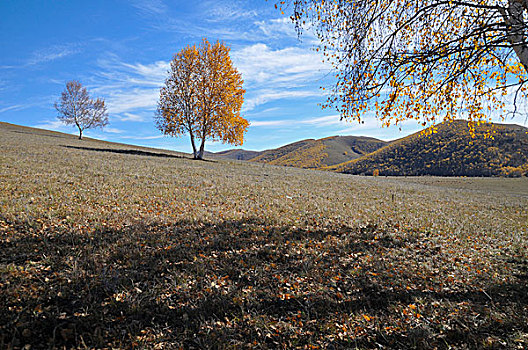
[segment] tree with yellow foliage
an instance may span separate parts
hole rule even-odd
[[[189,133],[193,152],[194,159],[203,159],[205,140],[209,139],[235,145],[242,145],[249,122],[240,116],[244,93],[242,76],[233,65],[229,55],[230,48],[220,42],[210,43],[204,38],[200,46],[187,46],[174,56],[170,64],[169,76],[160,91],[160,98],[155,119],[157,128],[162,131],[165,135],[178,136]],[[196,141],[201,142],[198,149]]]
[[[361,122],[368,109],[375,109],[377,118],[386,126],[400,123],[405,120],[414,119],[424,126],[463,117],[473,124],[491,120],[492,114],[497,113],[503,118],[517,114],[520,101],[528,96],[526,88],[528,61],[528,0],[289,0],[277,2],[282,12],[291,11],[291,17],[300,34],[307,27],[312,28],[320,40],[320,49],[336,71],[336,83],[324,107],[336,107],[343,117]]]

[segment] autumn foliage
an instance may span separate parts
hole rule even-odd
[[[377,171],[378,175],[393,176],[490,176],[519,177],[528,175],[528,129],[517,125],[499,124],[490,124],[475,125],[472,131],[467,121],[457,120],[447,123],[443,123],[428,129],[427,133],[419,132],[395,141],[376,151],[354,160],[340,164],[330,168],[337,171],[353,174],[374,174],[373,171]]]
[[[235,145],[241,145],[249,123],[240,115],[244,93],[242,76],[233,65],[229,55],[230,48],[220,42],[212,44],[204,38],[200,46],[187,46],[174,56],[170,64],[169,76],[161,89],[156,119],[156,125],[165,135],[178,136],[189,133],[195,159],[203,159],[205,141],[209,139]],[[201,140],[198,148],[196,141]]]
[[[513,0],[422,1],[406,0],[329,1],[311,0],[278,1],[282,11],[289,11],[299,31],[307,27],[313,28],[320,40],[319,48],[335,70],[336,83],[326,105],[335,107],[346,118],[361,121],[369,109],[375,109],[378,119],[386,126],[414,119],[424,126],[463,117],[471,121],[490,120],[494,113],[504,117],[509,114],[515,115],[527,96],[526,85],[528,61],[528,46],[526,42],[528,2]]]

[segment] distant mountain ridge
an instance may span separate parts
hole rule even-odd
[[[215,153],[206,153],[210,157],[218,157],[298,167],[320,169],[351,174],[370,175],[376,174],[390,176],[528,176],[528,127],[512,124],[483,124],[476,126],[474,139],[471,135],[467,121],[458,120],[435,126],[436,132],[431,134],[419,132],[391,142],[387,142],[368,137],[346,136],[335,136],[322,139],[307,139],[277,148],[260,152],[236,149]],[[0,122],[0,127],[18,133],[77,139],[76,136]],[[128,154],[159,156],[164,157],[186,157],[184,153],[130,145],[126,145]],[[122,153],[122,150],[113,150],[114,146],[123,145],[99,140],[98,144],[108,146],[93,151],[101,151]],[[79,144],[79,148],[91,149]]]
[[[261,152],[256,151],[252,151],[241,149],[230,149],[232,150],[227,150],[219,152],[213,153],[209,153],[211,154],[219,156],[226,158],[237,160],[248,160],[253,158],[259,155]]]
[[[434,175],[441,176],[528,176],[528,128],[513,124],[486,123],[475,126],[475,137],[471,136],[467,121],[457,120],[436,125],[434,133],[418,132],[403,138],[388,142],[369,137],[347,136],[336,136],[319,139],[306,139],[277,148],[258,152],[238,149],[215,153],[222,157],[277,165],[328,170],[353,174],[371,175],[376,171],[379,175],[404,176]]]
[[[305,168],[318,168],[343,163],[370,153],[382,147],[386,146],[388,142],[369,137],[345,136],[334,136],[321,139],[308,139],[299,141],[274,149],[266,150],[261,152],[238,149],[231,150],[215,153],[215,155],[231,159],[244,160],[255,162],[259,162],[277,165]]]

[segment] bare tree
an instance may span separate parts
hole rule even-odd
[[[66,85],[66,89],[62,92],[61,97],[54,105],[55,109],[59,112],[58,119],[66,125],[76,125],[79,131],[79,139],[82,139],[83,130],[92,128],[108,126],[108,115],[104,100],[100,98],[92,99],[89,95],[87,90],[79,81],[69,81]]]

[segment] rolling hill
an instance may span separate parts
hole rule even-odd
[[[240,160],[246,160],[277,165],[305,168],[318,168],[337,164],[349,161],[370,153],[388,144],[387,142],[368,137],[344,136],[334,136],[321,139],[309,139],[303,140],[274,149],[267,150],[260,152],[237,149],[220,152],[214,154],[222,157]]]
[[[422,175],[451,176],[522,176],[528,174],[528,128],[517,125],[497,124],[483,124],[475,128],[476,135],[472,139],[467,121],[457,120],[450,123],[439,124],[435,133],[430,134],[419,132],[393,142],[388,145],[360,158],[330,167],[327,169],[352,174],[372,174],[377,169],[381,175],[411,176]]]
[[[248,160],[253,158],[259,155],[261,153],[257,151],[252,151],[241,149],[230,149],[232,150],[228,150],[214,153],[209,153],[212,155],[235,160]]]
[[[525,258],[528,254],[528,178],[510,178],[367,177],[222,159],[197,161],[185,154],[89,139],[78,140],[76,136],[0,123],[0,349],[312,349],[528,349],[528,282]]]

